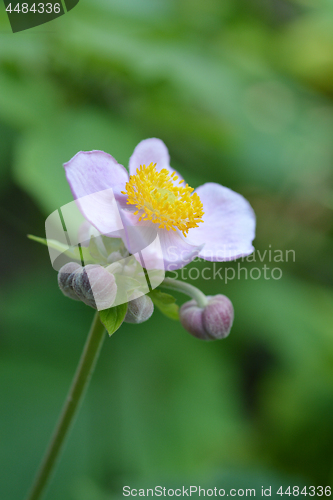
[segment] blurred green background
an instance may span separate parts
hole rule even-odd
[[[236,190],[249,199],[257,215],[256,249],[294,249],[296,261],[278,264],[284,272],[281,280],[196,281],[207,294],[224,293],[233,301],[236,317],[229,339],[209,344],[194,339],[177,323],[156,312],[148,324],[123,326],[104,346],[93,380],[48,495],[47,500],[108,500],[121,497],[122,487],[195,484],[229,488],[256,487],[258,497],[261,486],[331,485],[333,481],[333,223],[333,2],[327,0],[83,0],[68,14],[40,27],[12,35],[4,7],[0,9],[0,222],[1,311],[0,324],[0,499],[5,500],[23,499],[42,456],[66,394],[93,315],[92,309],[63,297],[57,288],[56,273],[50,265],[47,249],[25,238],[27,233],[44,236],[44,219],[60,206],[73,200],[61,166],[80,150],[103,149],[125,166],[137,142],[148,137],[161,137],[169,148],[173,164],[193,187],[212,180]],[[273,266],[267,259],[262,263],[243,263],[247,268]]]

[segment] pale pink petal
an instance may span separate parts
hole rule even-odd
[[[123,201],[126,197],[120,193],[125,189],[125,185],[129,178],[127,170],[121,165],[110,155],[102,151],[95,151],[85,152],[81,151],[74,156],[70,161],[64,164],[67,179],[69,183],[74,199],[75,199],[101,191],[112,188],[117,201]]]
[[[156,170],[159,171],[163,169],[167,169],[171,173],[176,171],[170,167],[170,158],[168,150],[166,146],[162,140],[155,138],[151,138],[142,141],[136,146],[132,155],[129,161],[129,169],[130,175],[136,175],[138,168],[143,165],[147,166],[151,163],[156,163]],[[179,177],[179,180],[183,178],[176,172]]]
[[[67,179],[74,197],[80,210],[86,219],[93,225],[103,234],[112,233],[118,229],[122,229],[117,204],[126,204],[126,197],[120,191],[125,189],[125,185],[128,180],[128,174],[125,168],[121,165],[110,155],[101,151],[92,151],[90,152],[78,152],[69,162],[64,165]],[[114,232],[113,236],[117,236]]]
[[[179,231],[168,231],[165,229],[160,229],[158,234],[160,239],[163,254],[165,269],[167,271],[177,270],[187,265],[199,255],[200,251],[203,247],[203,242],[198,245],[191,243],[187,238],[185,239]]]
[[[134,211],[138,209],[130,207],[129,209],[121,209],[120,213],[124,229],[121,235],[121,237],[127,249],[131,254],[135,254],[141,251],[153,242],[156,238],[158,230],[158,226],[149,221],[139,221],[140,214],[134,214]]]
[[[255,215],[253,210],[248,201],[241,195],[227,188],[215,183],[206,183],[198,188],[196,192],[199,196],[203,204],[204,214],[203,218],[204,222],[199,224],[199,227],[190,229],[188,235],[188,239],[195,245],[205,244],[203,248],[199,253],[199,257],[209,261],[228,261],[251,254],[254,250],[252,242],[255,237]]]

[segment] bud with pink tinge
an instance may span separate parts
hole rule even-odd
[[[74,262],[70,262],[63,266],[60,270],[58,274],[58,284],[60,289],[64,295],[75,300],[80,300],[80,299],[75,292],[73,288],[73,281],[75,273],[82,271],[82,267],[78,264]]]
[[[124,321],[128,323],[137,323],[135,324],[141,323],[149,319],[152,315],[154,310],[154,306],[152,300],[147,295],[143,295],[139,297],[134,299],[133,299],[128,302],[128,306],[126,314]]]
[[[82,272],[77,272],[74,277],[73,282],[73,288],[77,295],[83,302],[92,307],[99,310],[103,310],[111,307],[116,297],[117,287],[114,276],[101,266],[97,265],[88,265],[83,268]]]
[[[203,308],[199,307],[196,301],[192,300],[186,303],[180,308],[179,315],[182,326],[191,334],[196,337],[203,340],[215,340],[227,337],[230,332],[233,323],[234,315],[234,310],[231,302],[225,295],[207,296],[208,304]]]
[[[101,310],[111,307],[115,300],[117,292],[117,287],[114,276],[101,266],[97,265],[88,265],[83,268],[79,265],[72,262],[62,267],[58,274],[58,281],[61,291],[67,296],[76,300],[81,300],[86,304],[96,309]]]

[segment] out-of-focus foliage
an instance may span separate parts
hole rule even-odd
[[[11,500],[24,497],[56,420],[88,330],[93,313],[82,304],[65,299],[57,289],[55,270],[50,267],[46,248],[26,238],[27,233],[44,236],[44,218],[72,198],[61,166],[80,150],[103,149],[125,165],[138,140],[154,136],[162,138],[169,148],[173,164],[193,187],[212,180],[243,193],[252,203],[259,220],[255,245],[264,261],[241,262],[240,278],[224,283],[217,271],[232,267],[238,276],[237,264],[194,263],[178,277],[189,281],[191,268],[209,268],[213,280],[198,279],[195,283],[208,294],[225,293],[235,305],[235,323],[230,336],[223,342],[207,344],[190,337],[179,324],[155,312],[148,324],[123,326],[105,345],[87,397],[47,497],[51,500],[104,500],[120,497],[123,485],[150,487],[160,484],[172,487],[190,483],[229,488],[246,488],[268,486],[317,484],[330,485],[333,481],[333,298],[332,235],[333,185],[333,6],[331,0],[82,0],[74,10],[50,24],[12,35],[4,9],[0,7],[0,191],[1,243],[0,394],[2,402],[0,416],[0,498]],[[282,268],[282,279],[246,279],[246,272],[265,266]],[[269,261],[275,250],[281,250],[284,262]],[[286,262],[286,250],[295,250],[295,257]]]

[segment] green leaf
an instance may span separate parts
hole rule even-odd
[[[48,241],[47,239],[28,234],[27,236],[29,239],[50,247],[55,249],[62,253],[65,253],[74,257],[74,249],[68,249],[68,246],[65,245],[55,240],[49,239]]]
[[[156,288],[155,290],[151,291],[148,295],[159,310],[166,316],[171,319],[179,320],[179,306],[175,303],[176,299],[172,295],[162,292]]]
[[[127,310],[127,303],[126,303],[106,309],[99,312],[101,321],[105,327],[110,337],[121,325],[125,317]]]
[[[27,237],[31,240],[35,241],[44,245],[52,248],[58,251],[67,255],[75,260],[81,261],[81,257],[79,249],[77,246],[68,248],[67,246],[61,243],[56,240],[43,238],[28,234]],[[83,257],[84,265],[94,262],[92,257],[88,248],[81,247],[82,257]]]

